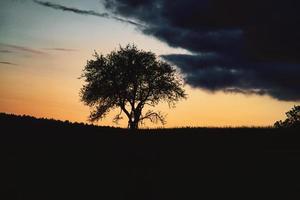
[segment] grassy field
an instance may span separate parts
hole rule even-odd
[[[295,129],[251,128],[199,128],[144,130],[133,132],[123,129],[92,126],[81,124],[3,114],[0,114],[0,123],[1,129],[0,138],[1,174],[0,199],[103,199],[137,199],[141,200],[194,199],[221,199],[234,198],[269,199],[273,197],[279,197],[283,199],[300,199],[300,131]]]

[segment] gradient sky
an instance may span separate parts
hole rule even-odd
[[[38,117],[43,117],[82,122],[86,122],[90,110],[80,102],[79,91],[83,83],[78,78],[87,60],[92,58],[94,50],[100,53],[105,54],[127,43],[134,43],[141,49],[153,51],[158,55],[191,55],[190,49],[172,45],[160,38],[143,32],[134,25],[124,22],[112,17],[108,18],[90,15],[77,14],[73,12],[60,10],[41,5],[31,0],[0,0],[0,112],[31,115]],[[166,127],[193,126],[264,126],[271,125],[277,120],[284,118],[284,113],[297,103],[297,99],[279,100],[266,92],[262,95],[246,93],[230,93],[219,90],[212,91],[208,88],[198,87],[192,84],[187,84],[185,88],[189,98],[178,103],[175,109],[170,109],[164,103],[155,108],[167,114],[167,122]],[[49,2],[83,10],[92,10],[98,13],[105,12],[125,19],[126,15],[118,15],[105,7],[99,0],[66,0],[62,1],[47,1]],[[127,120],[123,120],[119,125],[112,124],[113,113],[105,119],[98,122],[99,125],[126,126]],[[147,123],[148,127],[160,126]]]

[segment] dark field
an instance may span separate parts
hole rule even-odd
[[[144,130],[133,133],[127,130],[66,123],[52,120],[38,120],[34,118],[0,114],[1,135],[0,133],[1,155],[0,199],[43,199],[123,199],[154,200],[181,199],[185,200],[198,199],[229,199],[233,198],[242,199],[269,199],[276,197],[282,199],[300,199],[300,131],[295,129],[249,128],[223,129],[211,129],[205,128],[185,129]]]

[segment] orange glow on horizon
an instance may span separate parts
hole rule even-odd
[[[199,90],[192,89],[189,87],[185,87],[188,94],[188,99],[177,103],[175,108],[169,109],[168,104],[160,104],[155,109],[167,114],[167,123],[165,127],[204,126],[214,127],[218,126],[267,126],[271,125],[277,120],[284,118],[284,112],[295,104],[291,103],[281,102],[266,96],[247,96],[239,94],[225,94],[221,92],[212,94]],[[82,85],[82,81],[77,79],[78,76],[69,81],[48,78],[48,82],[44,77],[38,77],[28,74],[24,79],[24,73],[20,74],[15,73],[14,75],[11,74],[4,79],[1,79],[0,94],[0,111],[8,113],[23,114],[39,117],[52,118],[61,120],[65,120],[81,122],[87,122],[87,118],[89,114],[89,108],[83,105],[79,100],[79,90]],[[112,119],[117,110],[96,124],[101,125],[118,126],[127,127],[127,122],[126,117],[117,125],[112,123]],[[145,127],[159,127],[162,125],[147,123]]]

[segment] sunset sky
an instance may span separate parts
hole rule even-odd
[[[185,87],[188,98],[178,103],[176,108],[170,109],[166,103],[155,107],[167,115],[167,127],[196,126],[270,126],[277,120],[285,118],[285,112],[300,101],[300,44],[299,17],[298,13],[299,4],[288,0],[281,4],[277,3],[254,1],[245,1],[247,9],[235,0],[226,1],[218,0],[211,4],[209,0],[198,1],[188,0],[183,1],[143,0],[139,1],[127,0],[47,0],[0,0],[0,112],[19,114],[82,122],[86,122],[90,110],[80,102],[79,91],[83,84],[82,80],[78,79],[87,60],[92,58],[94,50],[101,54],[105,54],[129,43],[135,43],[139,49],[149,50],[178,67],[187,79]],[[118,125],[112,123],[113,113],[96,124],[126,127],[127,120],[124,120]],[[152,127],[161,126],[147,123],[146,126]]]

